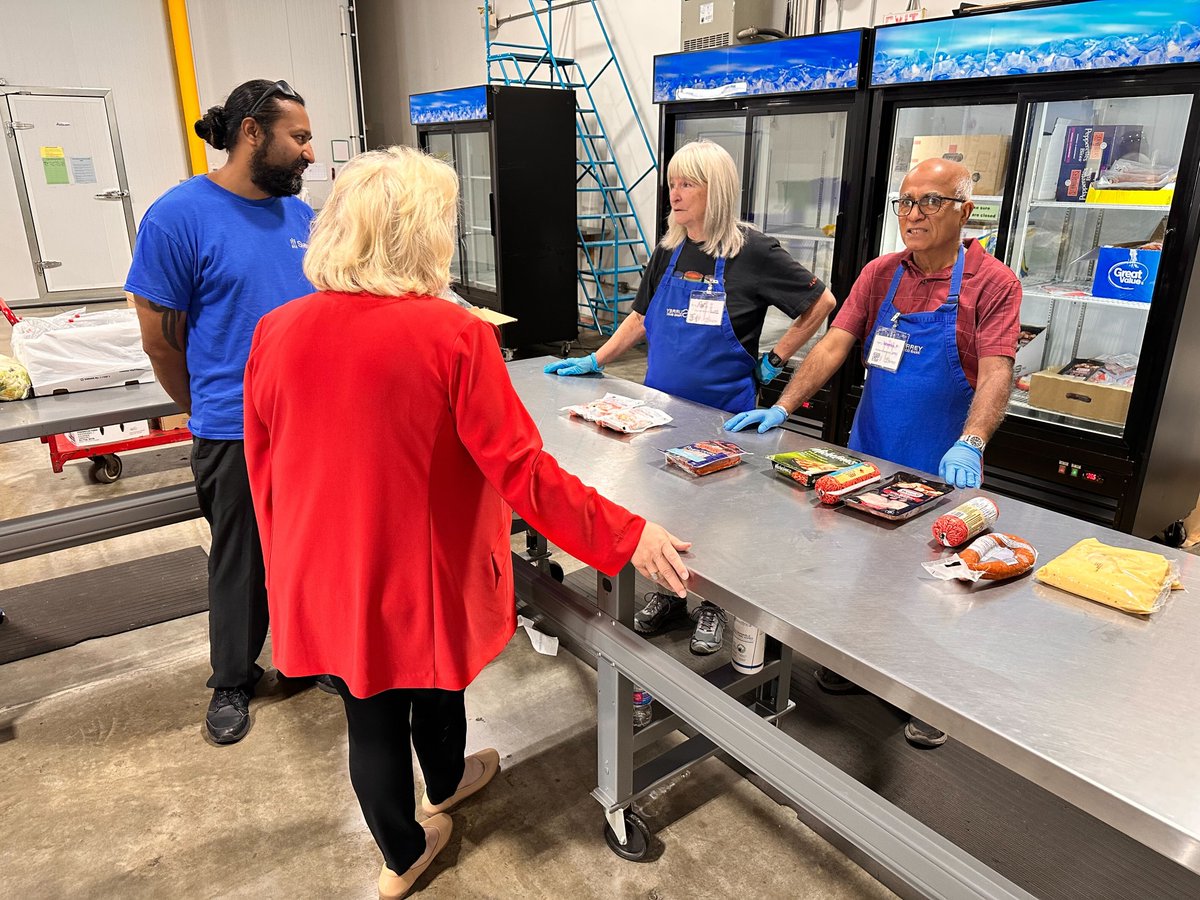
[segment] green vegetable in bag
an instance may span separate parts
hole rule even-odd
[[[31,391],[31,383],[28,370],[16,360],[8,356],[0,355],[0,401],[20,400],[28,396]]]

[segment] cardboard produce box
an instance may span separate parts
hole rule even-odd
[[[1035,373],[1030,377],[1029,404],[1037,408],[1107,423],[1124,425],[1129,407],[1132,390],[1131,386],[1092,383],[1061,375],[1057,369],[1052,368]]]
[[[148,420],[151,428],[162,431],[169,431],[179,428],[186,427],[190,417],[186,412],[172,415],[159,417]]]
[[[922,135],[913,138],[909,169],[928,159],[942,158],[962,163],[971,171],[974,184],[973,192],[978,195],[1000,195],[1003,190],[1008,153],[1009,136],[998,134],[983,134],[979,135]]]
[[[66,432],[66,436],[72,443],[78,447],[98,446],[148,436],[151,428],[146,420],[138,420],[130,422],[114,424],[70,432]]]

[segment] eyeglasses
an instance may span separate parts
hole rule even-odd
[[[246,118],[252,118],[260,110],[267,100],[276,95],[293,100],[299,100],[299,95],[286,81],[280,80],[269,86],[252,106],[246,114]]]
[[[933,215],[940,211],[945,204],[966,202],[965,198],[950,197],[934,194],[929,194],[915,200],[910,198],[892,199],[891,204],[891,210],[898,216],[905,216],[911,213],[914,206],[927,215]]]

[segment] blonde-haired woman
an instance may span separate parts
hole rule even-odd
[[[683,145],[670,159],[667,170],[671,210],[666,234],[650,258],[630,314],[605,344],[589,356],[564,360],[545,367],[548,373],[580,375],[598,371],[645,338],[649,347],[645,385],[735,414],[756,405],[757,385],[773,380],[793,354],[810,339],[835,306],[835,299],[818,278],[791,258],[777,241],[738,220],[740,181],[734,161],[726,150],[714,142],[701,140]],[[645,607],[635,615],[635,626],[641,633],[654,633],[686,615],[688,606],[666,594],[651,594]],[[690,649],[699,656],[714,653],[723,645],[725,615],[707,602],[699,610]],[[794,320],[770,351],[759,355],[759,342],[767,309],[773,305]]]
[[[439,296],[448,286],[458,185],[451,167],[413,149],[393,148],[362,154],[343,168],[311,234],[304,270],[319,293],[295,300],[264,317],[257,328],[245,378],[246,455],[266,561],[275,665],[289,677],[330,672],[344,703],[348,725],[351,780],[366,820],[385,860],[378,887],[382,897],[403,897],[450,837],[449,809],[488,783],[498,769],[499,755],[489,748],[464,758],[466,735],[464,689],[515,632],[509,528],[511,507],[564,550],[604,572],[614,573],[629,561],[685,596],[686,568],[677,554],[688,545],[601,496],[564,471],[542,448],[539,432],[511,387],[494,327]],[[411,752],[414,747],[425,778],[424,824],[416,823]]]

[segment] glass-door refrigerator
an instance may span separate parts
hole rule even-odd
[[[663,236],[670,207],[666,172],[670,158],[681,145],[704,138],[720,144],[731,154],[742,180],[740,217],[779,241],[792,256],[826,283],[840,300],[854,277],[853,265],[857,252],[852,225],[857,219],[865,154],[867,98],[860,65],[868,55],[870,33],[861,29],[782,40],[656,56],[654,63],[654,101],[660,105],[660,184],[657,235]],[[822,390],[793,415],[785,427],[818,437],[829,438],[836,420],[836,386]],[[760,404],[775,403],[796,366],[826,330],[824,323],[814,338],[796,354],[783,375],[761,389]],[[791,321],[774,308],[768,314],[760,346],[764,352]]]
[[[493,85],[411,95],[410,118],[417,131],[419,147],[453,165],[461,182],[456,251],[451,266],[452,287],[467,301],[517,319],[501,327],[503,347],[514,350],[540,344],[567,344],[577,337],[575,194],[575,99],[572,91]]]
[[[1019,344],[1007,417],[985,453],[985,486],[1088,520],[1151,537],[1188,513],[1200,488],[1200,381],[1187,370],[1200,342],[1200,283],[1195,270],[1199,232],[1195,210],[1200,124],[1200,1],[1142,6],[1134,17],[1119,0],[1092,1],[911,23],[877,29],[871,70],[871,132],[879,137],[869,164],[862,265],[873,256],[903,250],[898,220],[889,209],[906,171],[921,160],[938,156],[962,161],[973,173],[975,210],[965,230],[1018,275],[1022,285]],[[845,440],[862,390],[862,366],[847,381],[838,433]]]

